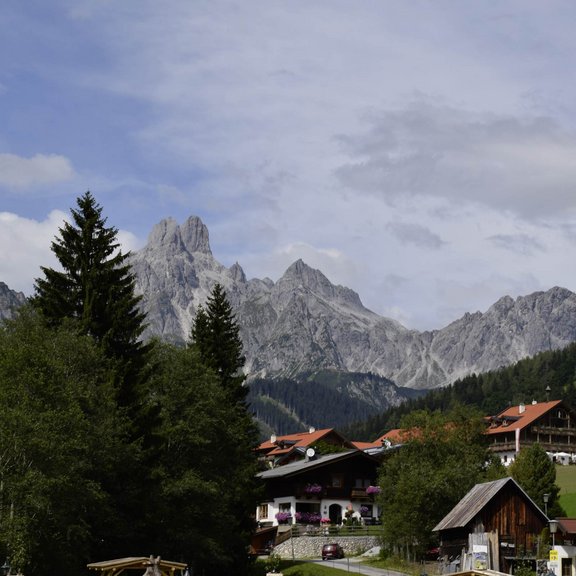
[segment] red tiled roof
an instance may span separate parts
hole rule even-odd
[[[524,428],[560,404],[561,400],[543,402],[510,407],[500,413],[493,419],[488,419],[498,424],[492,425],[486,430],[486,435],[495,434]]]
[[[318,441],[335,430],[332,427],[327,429],[317,430],[293,434],[276,437],[276,442],[274,443],[270,440],[265,441],[259,446],[257,450],[266,454],[275,456],[288,453],[296,447],[306,447]]]
[[[414,429],[410,430],[402,429],[392,429],[374,441],[375,445],[381,446],[383,442],[388,441],[392,444],[399,444],[403,443],[420,434],[419,430]]]
[[[576,534],[576,518],[569,518],[561,517],[556,519],[559,521],[559,527],[560,531],[566,534]]]
[[[372,448],[376,448],[381,446],[381,444],[377,442],[368,442],[356,441],[352,441],[352,445],[356,448],[360,450],[364,450]]]

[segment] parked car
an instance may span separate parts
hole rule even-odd
[[[331,543],[323,545],[322,550],[322,560],[333,559],[337,559],[344,558],[344,551],[340,544],[336,543]]]

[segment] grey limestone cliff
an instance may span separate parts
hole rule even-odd
[[[17,292],[9,288],[4,282],[0,282],[0,320],[11,318],[18,307],[19,307],[25,303],[26,299],[25,295],[21,292]]]
[[[222,284],[236,313],[247,358],[246,369],[251,376],[294,376],[302,372],[325,369],[376,374],[389,378],[401,386],[423,389],[443,386],[467,374],[495,369],[544,350],[562,347],[576,340],[576,295],[568,290],[557,288],[514,299],[505,296],[484,313],[468,314],[441,330],[422,332],[406,329],[397,322],[380,316],[364,307],[358,295],[350,289],[332,284],[320,271],[312,269],[300,260],[291,265],[277,282],[267,279],[247,279],[239,263],[228,268],[215,261],[210,248],[208,230],[198,217],[190,217],[181,226],[171,219],[162,221],[153,229],[146,247],[133,255],[132,262],[149,324],[147,335],[157,335],[172,341],[186,341],[198,305],[204,303],[216,281]]]

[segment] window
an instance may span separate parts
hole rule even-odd
[[[284,503],[279,503],[279,511],[282,512],[290,512],[291,510],[291,504],[288,502],[282,502]]]
[[[356,489],[360,489],[365,488],[373,484],[370,479],[362,478],[356,478],[355,481],[355,486],[354,486]]]
[[[337,488],[342,488],[343,486],[343,477],[342,473],[337,475],[333,475],[332,478],[332,487]]]
[[[258,519],[260,520],[267,519],[268,517],[268,504],[262,504],[259,506],[258,515]]]

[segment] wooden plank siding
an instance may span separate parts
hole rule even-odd
[[[497,535],[499,544],[500,569],[507,570],[515,557],[536,557],[539,535],[548,523],[548,519],[542,511],[511,477],[476,485],[434,529],[440,533],[441,553],[451,557],[458,556],[467,545],[469,533],[493,533]]]

